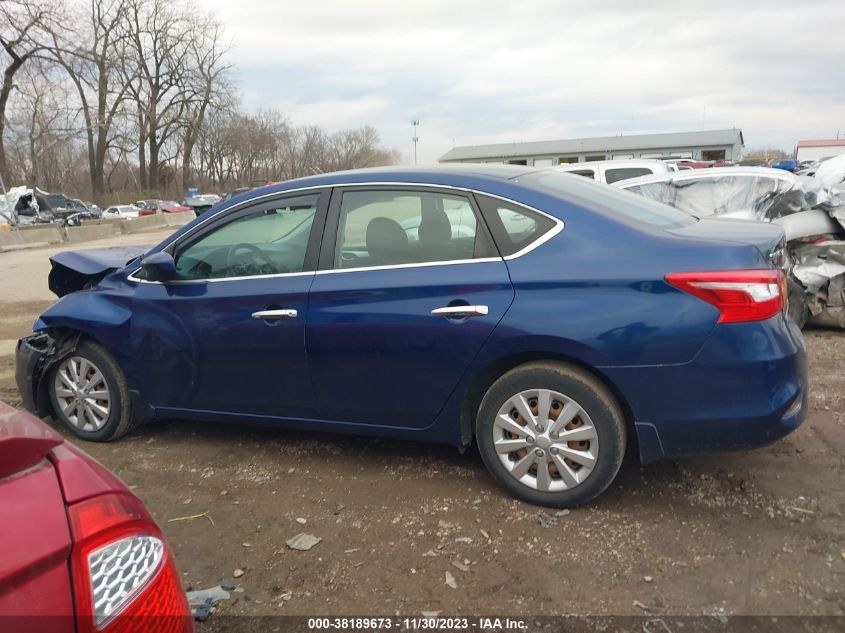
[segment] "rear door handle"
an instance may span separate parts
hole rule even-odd
[[[438,308],[431,311],[431,314],[435,316],[443,316],[448,318],[453,317],[459,317],[482,316],[487,315],[489,312],[488,306],[484,305],[460,305],[458,306],[450,306]]]
[[[297,310],[293,309],[277,309],[273,310],[263,310],[252,313],[251,318],[265,320],[272,320],[296,318],[298,314]]]

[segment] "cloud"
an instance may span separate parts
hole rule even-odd
[[[219,16],[235,40],[233,59],[241,71],[240,85],[247,108],[279,107],[295,122],[319,124],[331,129],[368,124],[378,128],[385,143],[411,156],[411,119],[419,118],[420,160],[433,161],[454,145],[609,134],[742,127],[748,146],[773,145],[790,149],[799,138],[831,137],[844,122],[845,84],[837,76],[845,48],[839,28],[845,18],[845,5],[838,1],[744,3],[713,1],[702,6],[664,1],[639,8],[625,1],[584,2],[446,0],[273,2],[269,0],[209,0],[203,4]]]

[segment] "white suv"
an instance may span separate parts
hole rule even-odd
[[[644,176],[667,173],[678,170],[674,164],[668,164],[664,161],[652,159],[621,159],[617,160],[595,161],[580,163],[561,164],[554,169],[591,178],[602,183],[610,184],[622,180]]]

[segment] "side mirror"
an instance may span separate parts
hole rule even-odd
[[[163,251],[159,251],[143,258],[141,264],[146,279],[150,281],[165,281],[170,280],[176,277],[177,273],[173,257],[169,254]]]

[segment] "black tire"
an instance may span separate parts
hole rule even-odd
[[[77,349],[53,366],[48,376],[47,388],[55,418],[78,437],[87,441],[104,442],[118,439],[133,430],[139,423],[133,409],[125,377],[117,362],[101,345],[91,341],[82,341]],[[56,392],[56,375],[64,360],[72,357],[80,357],[89,361],[101,372],[109,391],[110,400],[109,415],[100,429],[88,431],[81,429],[66,416],[59,404]]]
[[[553,507],[570,507],[584,504],[596,498],[611,484],[618,472],[625,454],[626,440],[626,426],[620,406],[606,387],[590,373],[569,364],[554,362],[532,362],[517,367],[503,375],[489,388],[480,405],[476,422],[476,438],[482,459],[493,477],[514,496],[529,503]],[[520,482],[503,465],[494,447],[494,422],[502,406],[515,394],[534,389],[548,389],[566,396],[577,402],[591,420],[598,438],[599,449],[592,472],[580,483],[566,490],[554,491],[541,491]]]

